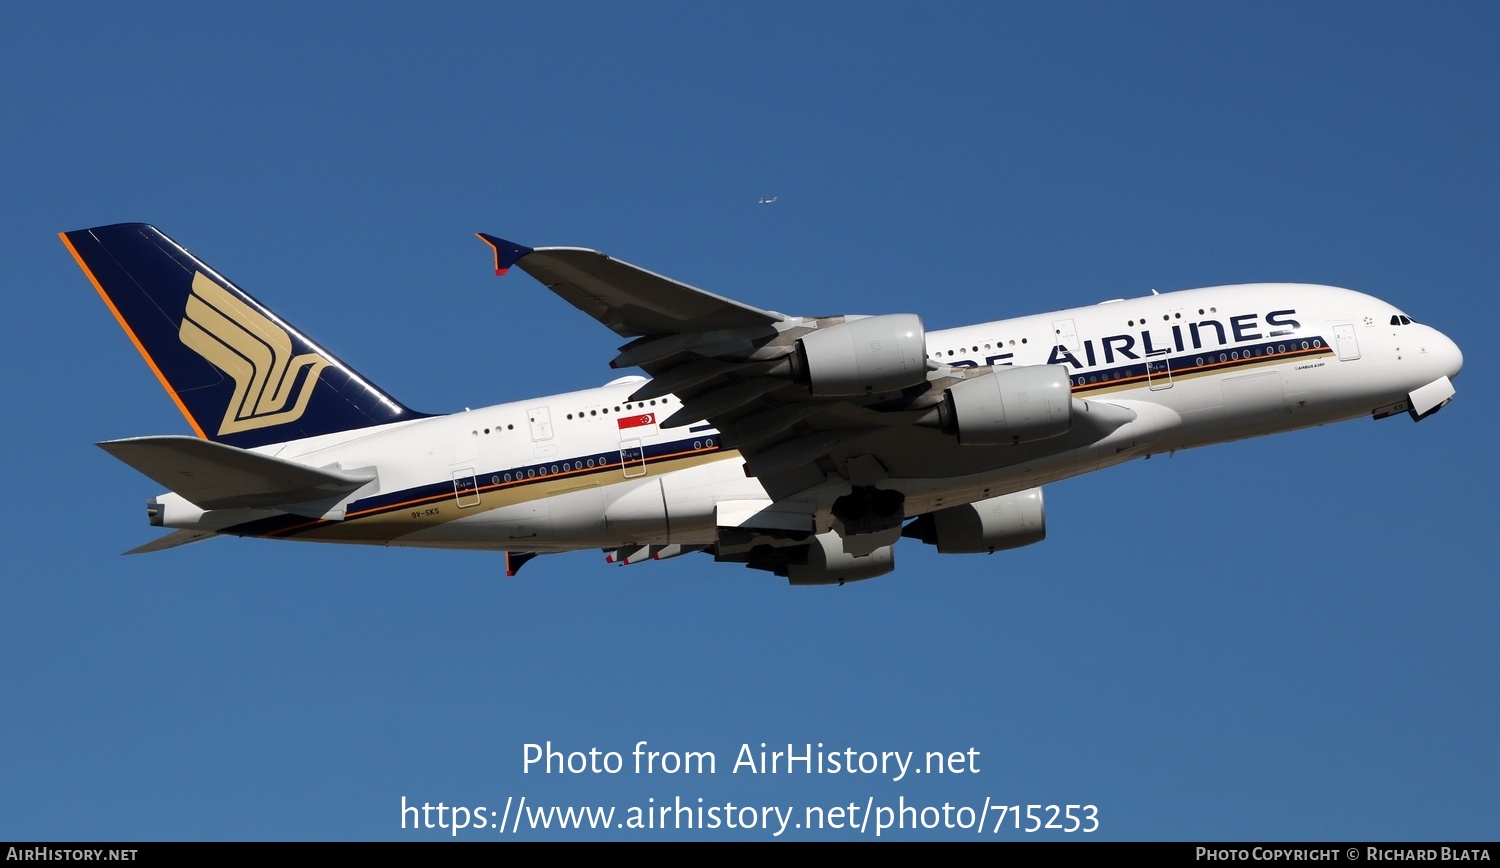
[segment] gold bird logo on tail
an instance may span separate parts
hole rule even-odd
[[[329,362],[316,352],[293,356],[293,345],[285,329],[231,294],[200,271],[195,275],[179,332],[180,341],[233,379],[236,385],[218,435],[273,426],[298,420],[304,413],[319,375]]]

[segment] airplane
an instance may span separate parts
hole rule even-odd
[[[103,449],[169,490],[147,501],[150,524],[174,531],[127,553],[156,551],[219,536],[505,552],[509,576],[536,555],[599,548],[610,563],[631,564],[695,553],[784,577],[793,585],[841,584],[891,572],[897,541],[911,537],[947,553],[989,553],[1037,543],[1046,536],[1042,486],[1138,458],[1362,417],[1425,419],[1450,403],[1464,357],[1452,340],[1377,297],[1333,286],[1266,282],[1185,290],[929,332],[917,314],[796,316],[739,303],[585,248],[524,246],[482,233],[500,275],[516,266],[626,341],[610,367],[642,370],[595,388],[440,415],[412,411],[152,226],[136,222],[61,233],[61,239],[194,432],[103,441]]]
[[[765,205],[774,204],[779,197],[760,197],[758,203],[758,204]]]

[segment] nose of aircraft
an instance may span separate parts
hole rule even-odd
[[[1435,339],[1429,351],[1435,355],[1440,362],[1445,373],[1451,379],[1457,376],[1463,365],[1463,355],[1456,343],[1442,333],[1435,330]]]

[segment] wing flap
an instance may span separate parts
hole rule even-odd
[[[719,528],[777,530],[810,533],[816,529],[812,515],[805,505],[775,502],[768,500],[721,500],[715,505],[716,523]]]
[[[356,474],[307,466],[218,443],[185,436],[153,436],[102,442],[97,446],[202,509],[251,508],[337,499],[362,487],[375,478],[372,472]]]
[[[216,532],[188,529],[181,529],[122,553],[128,555],[156,552],[198,542],[218,536]]]

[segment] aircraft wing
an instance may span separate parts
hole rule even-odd
[[[480,232],[479,237],[495,249],[497,275],[515,264],[576,307],[624,337],[657,336],[692,331],[700,332],[765,326],[785,319],[782,315],[726,299],[588,249],[561,247],[530,249]]]
[[[940,429],[936,412],[950,386],[993,374],[993,368],[952,368],[928,359],[922,322],[916,315],[795,317],[755,308],[679,283],[595,251],[573,248],[530,248],[481,234],[495,251],[497,274],[517,266],[629,341],[610,366],[641,368],[654,378],[631,395],[632,402],[674,396],[683,404],[659,423],[668,429],[706,420],[719,430],[724,444],[738,450],[774,500],[825,501],[850,486],[877,488],[887,479],[960,477],[1065,451],[1095,440],[1135,417],[1132,411],[1099,402],[1072,401],[1083,422],[1072,435],[1033,444],[994,446],[963,445]],[[911,505],[924,512],[933,505]]]

